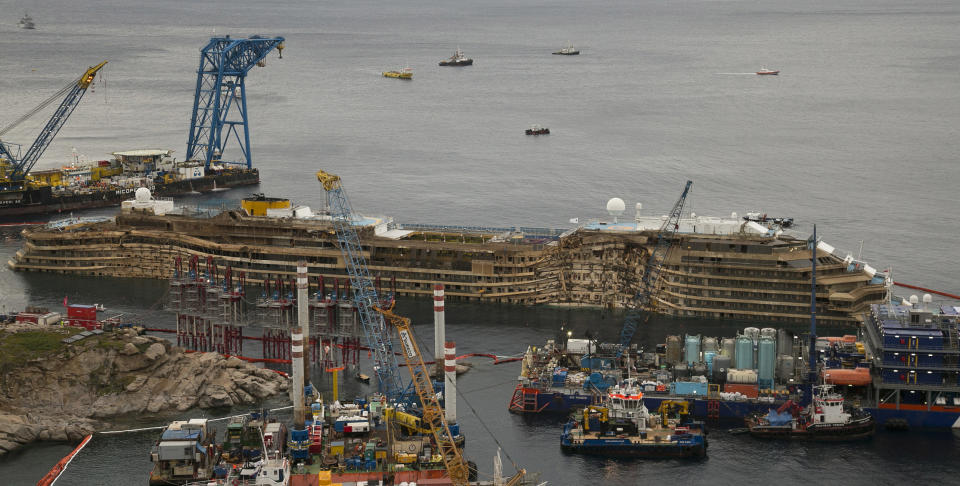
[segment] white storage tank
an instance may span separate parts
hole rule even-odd
[[[573,338],[567,340],[566,348],[568,353],[581,355],[588,354],[591,349],[590,342],[588,339],[571,339]]]
[[[716,353],[718,350],[718,345],[717,338],[713,337],[704,337],[702,340],[702,345],[701,349],[703,353],[711,352]]]
[[[736,353],[736,340],[733,338],[725,338],[722,340],[721,353],[722,355],[732,359]]]
[[[727,373],[727,383],[738,384],[757,384],[757,372],[751,369],[729,369]]]

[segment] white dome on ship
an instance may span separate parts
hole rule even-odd
[[[145,187],[140,187],[135,192],[135,200],[138,202],[149,202],[151,199],[151,191]]]
[[[933,299],[931,294],[927,293],[922,296],[922,302],[926,304],[927,304],[931,303]]]
[[[614,197],[609,200],[606,205],[606,210],[613,216],[619,216],[624,212],[625,208],[625,202],[620,198]]]

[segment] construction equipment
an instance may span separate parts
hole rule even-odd
[[[244,162],[225,162],[220,160],[231,137],[236,139],[248,170],[252,167],[245,84],[246,75],[255,66],[264,66],[267,54],[275,48],[282,54],[284,37],[267,38],[255,35],[245,39],[233,39],[228,36],[211,38],[209,42],[201,51],[191,125],[186,154],[186,159],[203,161],[206,169],[210,168],[211,163],[228,163],[241,164]],[[242,127],[242,136],[238,127]]]
[[[386,327],[383,315],[373,309],[381,304],[374,282],[369,273],[357,231],[353,225],[351,207],[338,176],[319,170],[316,176],[326,192],[328,207],[353,290],[353,296],[363,331],[374,360],[374,366],[379,382],[380,391],[392,402],[402,401],[405,391],[400,375],[396,356],[393,351],[391,333]]]
[[[659,289],[660,272],[671,247],[673,238],[679,227],[679,221],[685,201],[693,183],[688,180],[682,193],[657,233],[655,246],[646,263],[638,291],[631,307],[626,314],[624,324],[620,334],[620,347],[617,354],[618,359],[629,346],[639,324],[648,320],[651,313],[655,311]]]
[[[395,314],[390,310],[374,307],[374,310],[386,317],[397,330],[403,349],[402,353],[406,362],[415,390],[420,400],[423,413],[422,423],[427,425],[433,436],[452,483],[456,486],[469,484],[468,478],[469,472],[467,463],[462,456],[454,440],[444,416],[444,412],[438,401],[430,376],[422,357],[411,328],[409,319]]]
[[[665,400],[661,402],[657,411],[660,415],[662,425],[667,426],[669,418],[675,418],[682,421],[689,416],[689,402],[680,400]]]
[[[7,190],[14,190],[23,189],[26,184],[26,177],[70,116],[95,78],[97,72],[101,70],[108,61],[104,61],[97,65],[89,68],[77,80],[73,81],[33,109],[0,131],[0,137],[34,115],[65,94],[59,106],[26,152],[22,157],[14,156],[11,146],[0,141],[0,161],[6,158],[6,162],[0,162],[0,189]]]

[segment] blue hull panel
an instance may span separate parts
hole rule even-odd
[[[537,397],[536,410],[527,410],[522,413],[545,413],[568,414],[591,404],[592,396],[583,394],[572,394],[559,392],[549,393],[540,392]],[[723,420],[731,420],[740,421],[749,414],[755,412],[765,413],[771,408],[777,408],[781,403],[773,404],[744,401],[724,401],[718,400],[718,419]],[[685,396],[653,395],[645,395],[643,399],[645,406],[651,410],[657,410],[663,400],[684,400],[692,403],[691,413],[696,420],[708,419],[708,400],[701,398],[696,398]]]
[[[878,426],[886,426],[888,421],[895,420],[903,420],[910,428],[960,428],[960,410],[954,411],[933,411],[901,410],[873,408],[863,408],[874,417]]]

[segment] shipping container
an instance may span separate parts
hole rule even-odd
[[[749,398],[757,398],[759,395],[758,385],[737,384],[727,383],[724,387],[724,392],[729,393],[740,393],[745,396]]]

